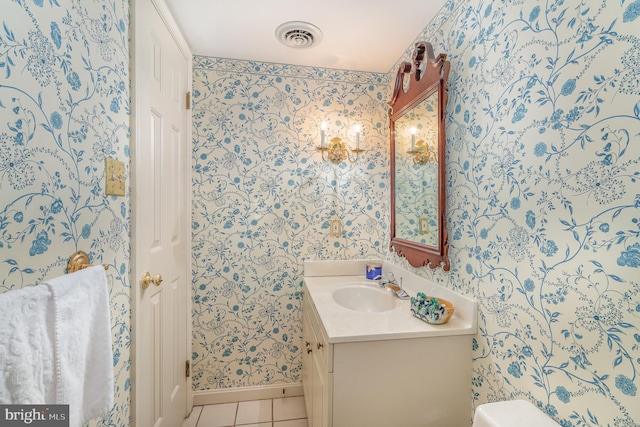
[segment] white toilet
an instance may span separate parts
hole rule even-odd
[[[473,427],[557,427],[560,425],[529,402],[524,400],[513,400],[511,401],[505,401],[489,403],[480,405],[476,408],[473,423]]]

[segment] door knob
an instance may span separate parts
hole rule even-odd
[[[162,283],[163,279],[161,275],[159,274],[158,274],[154,277],[152,277],[148,271],[143,274],[141,282],[142,288],[142,289],[146,289],[152,284],[156,286],[158,286]]]

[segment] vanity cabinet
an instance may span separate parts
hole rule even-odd
[[[303,362],[302,377],[309,427],[352,427],[356,426],[379,427],[399,426],[406,427],[457,427],[471,424],[471,408],[472,344],[470,335],[452,336],[434,336],[423,338],[409,338],[331,342],[309,292],[305,288],[303,304]]]

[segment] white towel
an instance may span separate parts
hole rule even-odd
[[[42,404],[55,402],[55,385],[53,335],[53,315],[50,302],[51,295],[48,286],[31,286],[0,294],[0,404]]]
[[[105,414],[113,407],[113,356],[111,342],[111,332],[110,313],[106,277],[103,266],[94,266],[76,272],[55,278],[45,282],[51,292],[53,301],[55,339],[54,348],[56,364],[56,403],[69,405],[70,427],[82,426],[87,421]]]

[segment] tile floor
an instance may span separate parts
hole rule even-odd
[[[295,397],[239,402],[200,406],[194,406],[192,413],[184,422],[182,427],[232,427],[236,426],[249,427],[308,427],[303,395]]]

